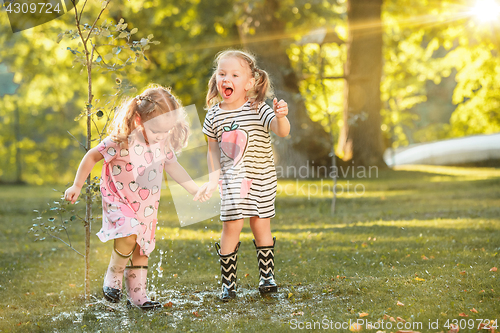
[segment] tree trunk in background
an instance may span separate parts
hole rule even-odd
[[[287,167],[293,167],[297,172],[299,167],[304,166],[315,167],[321,165],[330,166],[331,162],[328,155],[331,150],[330,137],[320,124],[312,121],[309,116],[299,90],[299,81],[294,72],[286,51],[289,44],[285,39],[285,23],[274,16],[280,5],[278,0],[266,0],[262,9],[254,9],[249,15],[253,22],[260,22],[255,28],[255,34],[247,34],[243,25],[239,25],[240,38],[244,47],[256,55],[258,66],[268,72],[272,81],[276,98],[285,100],[288,104],[289,112],[287,116],[291,124],[290,138],[284,138],[274,137],[275,162],[277,166],[278,176],[293,177],[292,173],[286,174]],[[280,176],[280,169],[284,172]]]
[[[22,162],[21,147],[21,143],[22,137],[21,139],[20,122],[20,112],[19,107],[17,101],[14,113],[15,122],[14,120],[15,142],[16,150],[15,154],[16,174],[16,178],[15,183],[17,184],[21,184],[23,183],[22,176]]]
[[[358,166],[373,166],[386,167],[382,157],[384,151],[381,128],[381,118],[380,114],[381,106],[380,86],[382,71],[382,35],[381,14],[382,0],[348,0],[348,23],[349,35],[347,45],[347,61],[345,67],[345,74],[347,78],[344,94],[344,124],[339,139],[337,154],[347,161],[351,161]]]

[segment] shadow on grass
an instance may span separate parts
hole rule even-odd
[[[286,332],[291,330],[291,320],[320,321],[324,318],[338,322],[356,320],[361,312],[366,312],[372,321],[382,320],[385,314],[403,318],[409,322],[459,318],[460,313],[467,313],[470,319],[495,317],[500,311],[497,273],[489,270],[497,264],[500,240],[500,178],[478,179],[482,175],[452,175],[445,172],[421,172],[413,171],[381,172],[378,179],[365,179],[366,196],[337,198],[337,215],[329,217],[330,201],[329,197],[278,197],[277,202],[277,215],[271,224],[276,237],[276,276],[281,291],[272,298],[262,298],[257,291],[258,275],[257,262],[250,229],[247,222],[241,235],[238,268],[239,296],[235,302],[221,303],[218,299],[220,270],[213,243],[219,240],[221,225],[216,219],[181,228],[169,208],[163,208],[156,249],[150,259],[150,289],[161,302],[173,304],[153,314],[125,308],[124,302],[114,305],[103,302],[100,290],[112,245],[92,238],[91,275],[93,299],[88,303],[81,298],[83,287],[83,259],[59,242],[47,241],[34,243],[32,235],[27,233],[33,216],[32,209],[37,209],[59,195],[51,190],[29,187],[11,187],[1,192],[0,223],[0,330],[26,332],[120,331],[137,332],[153,332],[170,330],[227,332],[232,331],[264,331]],[[76,247],[83,248],[83,228],[76,226],[71,232]],[[167,207],[168,198],[163,197],[162,206]]]

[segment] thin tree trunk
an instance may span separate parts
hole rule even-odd
[[[344,92],[344,124],[338,141],[338,154],[344,161],[351,161],[358,166],[377,166],[382,167],[386,166],[382,158],[384,148],[382,138],[380,108],[381,110],[380,84],[382,72],[382,33],[381,16],[382,0],[348,0],[348,24],[349,34],[347,46],[347,61],[345,67],[345,73],[347,80]]]
[[[295,177],[291,170],[297,171],[301,166],[316,167],[321,165],[329,166],[331,162],[328,155],[331,148],[329,135],[320,124],[313,122],[310,118],[299,90],[299,81],[294,72],[286,51],[289,42],[283,39],[285,31],[285,23],[273,15],[279,10],[280,2],[276,0],[266,0],[261,10],[254,9],[251,14],[253,22],[259,21],[259,25],[255,29],[255,34],[247,34],[242,24],[238,28],[242,45],[247,49],[256,54],[259,67],[267,71],[270,75],[276,97],[285,100],[288,104],[289,112],[287,116],[291,124],[290,138],[282,138],[276,137],[274,141],[275,161],[279,177]]]
[[[20,144],[21,140],[20,127],[20,113],[18,105],[16,101],[16,106],[14,110],[15,121],[14,125],[15,139],[15,146],[16,150],[15,154],[16,174],[16,183],[20,184],[23,182],[22,179],[22,160]]]
[[[71,0],[75,9],[75,21],[85,54],[87,72],[88,88],[88,96],[86,108],[86,125],[87,129],[86,146],[86,151],[90,151],[91,147],[92,133],[91,127],[92,105],[93,96],[92,89],[92,63],[95,46],[91,44],[92,46],[90,52],[88,46],[89,37],[84,38],[81,30],[80,21],[82,13],[78,16],[78,11],[76,7],[76,0]],[[87,182],[86,193],[86,209],[84,226],[85,228],[85,263],[84,292],[86,301],[90,299],[90,248],[92,212],[92,205],[91,174],[89,174],[86,181]],[[102,8],[94,24],[96,24],[107,5],[103,8]],[[81,10],[83,11],[85,4]]]
[[[334,150],[335,137],[332,116],[329,111],[329,100],[324,80],[325,80],[324,62],[323,49],[323,45],[319,43],[320,71],[320,79],[324,101],[326,109],[325,116],[328,117],[328,125],[330,130],[331,144],[331,153],[332,169],[335,170],[337,166],[336,165],[336,158]],[[334,172],[332,175],[333,191],[331,204],[330,209],[330,215],[333,216],[335,215],[336,199],[336,194],[337,174]]]
[[[91,174],[89,174],[87,178],[86,199],[86,207],[85,230],[85,298],[90,299],[90,278],[89,274],[90,270],[90,247],[91,231],[92,211],[92,207],[91,178]],[[91,141],[92,137],[91,124],[91,112],[93,95],[92,92],[92,82],[91,69],[93,54],[93,48],[90,54],[86,51],[87,64],[88,86],[87,122],[87,132],[86,147],[87,151],[91,149]]]

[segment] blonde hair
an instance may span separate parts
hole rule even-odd
[[[247,51],[229,49],[218,53],[214,62],[214,70],[208,84],[208,91],[206,97],[206,108],[209,109],[214,105],[222,101],[222,99],[218,93],[216,80],[217,70],[220,60],[227,57],[235,57],[244,60],[250,69],[251,75],[255,80],[253,88],[249,90],[249,97],[252,101],[252,107],[257,108],[260,103],[265,101],[266,98],[272,98],[274,94],[273,92],[270,78],[267,72],[257,67],[256,62],[256,57]]]
[[[189,126],[186,120],[186,113],[182,110],[182,106],[178,99],[173,95],[170,89],[156,84],[152,84],[145,89],[141,94],[133,98],[127,98],[115,112],[115,116],[108,129],[108,133],[113,141],[120,143],[124,143],[128,142],[128,138],[135,127],[134,124],[136,116],[139,116],[143,123],[159,115],[176,110],[181,113],[177,118],[176,123],[170,131],[167,139],[167,145],[176,152],[181,150],[187,144],[187,140],[189,135]]]

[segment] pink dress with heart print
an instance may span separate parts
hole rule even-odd
[[[149,145],[139,139],[134,139],[131,135],[126,149],[107,136],[97,147],[104,158],[100,187],[102,197],[103,215],[103,224],[101,230],[96,234],[103,243],[110,240],[129,236],[133,234],[137,235],[137,242],[140,246],[142,255],[149,255],[155,247],[155,233],[164,166],[176,161],[175,154],[163,143]]]

